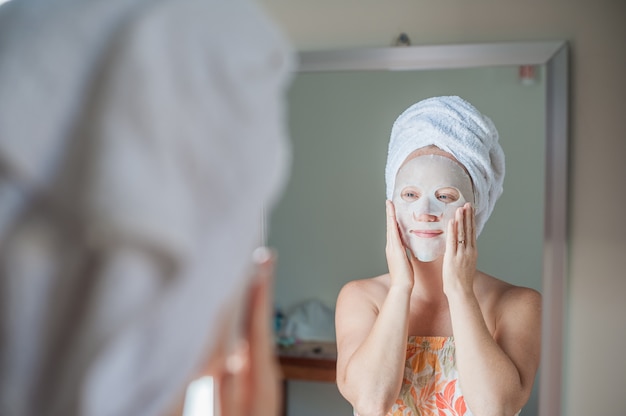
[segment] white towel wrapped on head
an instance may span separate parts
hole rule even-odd
[[[392,128],[385,175],[387,199],[392,199],[396,176],[398,171],[408,156],[415,150],[432,145],[453,155],[467,170],[473,182],[474,188],[477,235],[481,232],[501,193],[505,170],[504,153],[498,141],[499,135],[492,121],[481,113],[471,104],[457,96],[445,96],[425,99],[406,109],[396,120]]]

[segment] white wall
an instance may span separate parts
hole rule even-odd
[[[503,0],[378,0],[346,1],[262,0],[268,11],[283,28],[299,50],[326,49],[361,46],[389,46],[400,32],[407,32],[414,44],[563,39],[570,42],[572,58],[570,221],[570,256],[567,295],[568,310],[567,314],[566,359],[563,415],[622,415],[626,405],[626,363],[621,350],[626,341],[626,304],[623,300],[626,289],[626,227],[623,213],[626,200],[623,194],[626,175],[626,135],[623,121],[626,95],[626,2],[618,0],[530,0],[514,2]]]

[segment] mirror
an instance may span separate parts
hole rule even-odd
[[[279,252],[276,287],[276,302],[287,310],[299,301],[316,298],[333,307],[339,289],[348,281],[371,277],[385,272],[384,171],[388,141],[392,123],[403,110],[418,100],[437,95],[460,95],[492,119],[498,128],[507,163],[504,192],[479,239],[479,268],[511,283],[535,288],[543,294],[542,339],[542,358],[534,394],[522,414],[548,416],[561,414],[562,349],[567,220],[567,135],[568,89],[567,46],[564,42],[532,42],[383,48],[304,52],[300,54],[300,66],[290,92],[290,126],[294,156],[291,179],[285,193],[269,220],[269,244]],[[529,86],[519,81],[519,66],[531,66],[537,71]]]

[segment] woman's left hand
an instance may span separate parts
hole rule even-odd
[[[473,289],[473,282],[476,271],[477,254],[475,221],[474,210],[470,203],[466,203],[463,207],[458,208],[455,214],[455,218],[449,222],[447,227],[446,248],[443,261],[443,288],[446,295],[458,290],[468,293],[472,293]]]

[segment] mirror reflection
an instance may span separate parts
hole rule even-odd
[[[276,304],[287,314],[303,302],[315,299],[333,309],[340,289],[349,281],[380,275],[387,272],[385,253],[385,166],[391,126],[398,115],[413,103],[428,97],[459,94],[491,119],[497,127],[506,159],[506,173],[503,186],[504,191],[478,239],[478,269],[512,284],[541,290],[543,237],[545,116],[545,79],[543,67],[535,67],[532,78],[520,79],[520,68],[512,66],[483,68],[393,72],[384,71],[321,73],[299,73],[293,82],[290,93],[290,128],[294,155],[291,178],[285,193],[270,219],[269,244],[279,251],[276,287]],[[353,408],[338,394],[336,386],[302,381],[289,383],[288,414],[349,414]],[[537,386],[535,382],[535,389],[522,415],[537,415]]]

